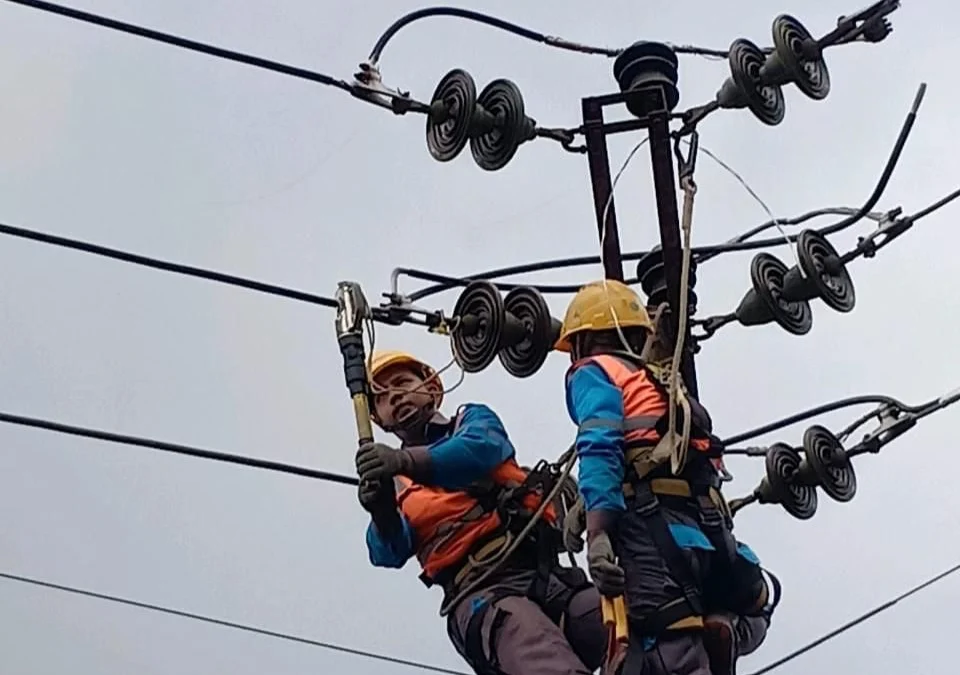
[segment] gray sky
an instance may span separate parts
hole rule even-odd
[[[391,268],[402,264],[453,274],[598,250],[585,160],[546,142],[527,144],[503,172],[482,173],[466,153],[451,164],[436,163],[425,150],[422,117],[397,118],[334,90],[4,4],[0,8],[0,220],[332,295],[337,279],[355,278],[373,298],[386,289]],[[362,539],[366,518],[347,487],[0,425],[0,569],[460,669],[437,613],[440,592],[422,588],[414,565],[398,572],[370,568]],[[2,331],[0,409],[345,472],[353,467],[354,429],[328,310],[32,243],[5,238],[0,249]],[[955,188],[960,162],[946,141],[956,114],[952,2],[909,3],[894,15],[895,34],[880,46],[853,45],[828,53],[834,88],[825,102],[813,102],[790,86],[784,124],[766,129],[747,112],[720,112],[703,125],[701,142],[742,173],[778,216],[827,205],[858,205],[872,189],[921,78],[930,86],[910,143],[880,207],[916,210]],[[831,399],[870,391],[921,401],[960,385],[960,366],[932,359],[955,345],[955,210],[943,210],[873,259],[850,265],[858,294],[853,315],[838,315],[816,302],[814,330],[801,340],[772,327],[729,327],[704,346],[699,362],[702,396],[723,436]],[[849,505],[822,500],[813,521],[796,522],[775,506],[750,508],[738,518],[737,532],[784,581],[785,595],[765,646],[743,664],[746,673],[950,565],[960,557],[955,525],[960,496],[948,479],[960,465],[950,430],[956,409],[931,418],[883,453],[857,463],[860,493]],[[50,591],[0,581],[0,670],[11,675],[125,675],[401,673],[407,669]],[[347,77],[389,23],[416,3],[87,0],[75,6]],[[580,96],[616,90],[609,59],[556,52],[479,25],[433,18],[405,29],[386,49],[382,66],[386,81],[426,100],[445,71],[464,66],[481,86],[495,77],[510,77],[522,88],[529,114],[548,126],[577,126]],[[471,6],[572,40],[615,46],[647,37],[722,48],[741,35],[767,45],[775,13],[792,9],[818,35],[856,5],[809,2],[795,8],[741,0],[735,12],[698,9],[695,3],[608,1],[601,12],[564,0],[545,10],[500,0]],[[785,667],[779,672],[955,672],[952,640],[960,582],[950,579]],[[529,380],[514,380],[497,365],[466,380],[447,402],[484,401],[501,413],[524,461],[557,456],[573,437],[561,395],[565,358],[556,354]],[[730,176],[702,157],[694,229],[695,243],[719,242],[765,219],[762,210]],[[617,200],[625,250],[649,247],[657,233],[647,157],[643,151],[622,181]],[[750,253],[719,258],[700,271],[701,316],[732,310],[748,286]],[[688,57],[681,63],[682,107],[709,100],[728,72],[725,63]],[[450,355],[445,340],[416,329],[380,329],[380,346],[409,348],[441,365]],[[761,460],[731,460],[736,477],[728,498],[750,491],[762,474]],[[596,267],[541,276],[544,282],[581,282],[601,274]],[[618,165],[635,140],[613,139],[610,159]],[[870,228],[866,224],[833,240],[844,249]],[[766,438],[799,443],[805,424]],[[837,428],[861,411],[850,410],[825,419]],[[558,316],[568,298],[550,299]],[[454,293],[435,300],[450,309]]]

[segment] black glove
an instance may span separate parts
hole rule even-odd
[[[398,450],[382,443],[371,442],[361,445],[356,455],[356,466],[359,477],[363,480],[377,481],[382,479],[391,481],[394,476],[402,474],[411,477],[414,472],[415,464],[412,454],[407,450],[402,449]]]
[[[372,481],[361,479],[358,489],[358,499],[361,505],[367,512],[372,514],[382,509],[384,505],[390,505],[395,507],[396,494],[394,485],[392,480],[388,481]]]
[[[587,553],[588,568],[592,579],[599,592],[606,597],[612,598],[623,594],[625,589],[625,572],[617,563],[609,537],[605,531],[600,530],[588,533]]]
[[[377,528],[383,535],[390,537],[402,527],[396,503],[396,496],[395,487],[392,480],[384,481],[367,481],[361,480],[358,489],[358,498],[361,505],[370,515]]]

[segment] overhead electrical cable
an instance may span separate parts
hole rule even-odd
[[[449,675],[470,675],[464,672],[382,654],[370,651],[348,647],[221,619],[113,595],[88,590],[15,574],[0,572],[0,578],[16,582],[139,608],[265,636],[312,646],[324,649],[377,660],[427,671]]]
[[[583,53],[615,57],[621,53],[623,49],[615,49],[589,46],[571,42],[562,38],[549,36],[519,25],[484,13],[457,7],[440,6],[419,9],[404,15],[388,27],[378,39],[367,59],[373,64],[378,63],[387,44],[403,27],[423,18],[445,16],[463,19],[484,24],[545,45]]]
[[[552,36],[488,14],[463,8],[446,6],[436,6],[419,9],[405,14],[388,27],[378,39],[368,57],[369,62],[374,65],[378,63],[387,44],[402,28],[416,21],[431,17],[452,17],[480,23],[550,47],[581,53],[615,58],[623,52],[622,48],[597,47],[575,42],[556,36]],[[691,45],[679,45],[667,43],[677,54],[687,54],[717,58],[727,58],[728,50],[709,49]]]
[[[691,248],[699,265],[723,253],[759,249],[789,244],[795,242],[799,235],[748,241],[753,237],[777,226],[795,225],[822,215],[845,215],[842,219],[832,224],[816,229],[824,236],[846,229],[865,218],[878,220],[884,215],[872,212],[887,186],[911,132],[926,89],[925,84],[921,84],[879,178],[866,202],[858,208],[838,207],[816,209],[791,219],[770,220],[737,236],[728,242]],[[407,297],[413,302],[459,286],[465,286],[470,280],[481,279],[488,280],[506,276],[570,267],[599,264],[600,256],[578,256],[556,260],[532,263],[497,269],[460,278],[455,282],[440,282],[413,292]],[[907,218],[918,220],[948,203],[960,195],[953,193]],[[622,254],[621,258],[624,262],[638,260],[647,255],[650,251],[636,251]],[[637,278],[627,279],[628,284],[638,283]],[[429,273],[419,270],[414,271],[423,274]]]
[[[30,427],[65,434],[177,454],[295,475],[353,486],[358,485],[358,479],[354,477],[285,463],[210,450],[141,437],[70,425],[48,420],[23,416],[0,412],[0,423]]]
[[[752,439],[812,418],[848,407],[867,404],[890,404],[905,412],[921,412],[936,401],[936,399],[914,406],[909,406],[892,397],[884,395],[860,395],[841,399],[814,407],[808,409],[721,440],[722,444],[726,447]]]
[[[81,251],[130,263],[245,288],[256,291],[336,309],[337,303],[335,299],[237,276],[174,262],[166,261],[87,242],[11,225],[0,223],[0,234],[22,238]]]
[[[411,292],[405,296],[413,302],[468,284],[472,280],[490,280],[508,276],[597,264],[601,262],[600,256],[577,256],[566,258],[528,263],[495,269],[462,277],[445,276],[418,269],[398,268],[394,272],[394,276],[404,275],[416,278],[424,278],[428,275],[447,280]],[[783,226],[793,226],[814,218],[829,215],[847,214],[852,217],[864,209],[848,207],[828,207],[811,211],[795,217],[768,221],[752,229],[748,233],[758,233],[774,227],[778,223]],[[902,221],[916,222],[960,197],[960,189],[957,189],[928,206],[910,215],[898,217]],[[647,255],[650,251],[635,251],[622,254],[622,261],[637,261]],[[715,251],[704,255],[705,260],[716,256],[715,250],[726,245],[721,245],[693,248],[694,254],[698,251]],[[888,214],[866,211],[865,217],[881,222]],[[787,239],[795,240],[795,234],[786,238],[782,237],[765,241],[785,244]],[[627,279],[628,284],[638,283],[636,278]],[[817,230],[823,233],[833,225]],[[555,288],[570,288],[573,286],[558,286]],[[551,286],[540,286],[549,290]]]
[[[227,49],[138,25],[121,21],[100,15],[41,0],[2,0],[9,3],[20,5],[55,14],[71,19],[122,32],[143,38],[168,44],[185,49],[275,72],[333,87],[352,93],[355,89],[350,83],[319,72],[274,61],[244,53]]]
[[[839,635],[890,608],[905,599],[949,576],[960,570],[960,563],[876,607],[853,620],[846,623],[802,647],[748,675],[763,675],[808,652]]]
[[[830,235],[848,228],[867,216],[879,200],[886,188],[899,160],[914,124],[926,89],[926,83],[921,83],[909,112],[902,126],[877,184],[865,203],[854,213],[833,224],[817,229],[822,236]],[[782,237],[748,241],[744,240],[757,232],[752,231],[745,236],[742,241],[696,248],[698,254],[697,262],[702,263],[721,253],[739,251],[753,250],[795,242],[800,235],[792,235],[786,238]]]

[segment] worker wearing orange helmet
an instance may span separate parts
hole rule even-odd
[[[606,279],[583,286],[569,304],[555,349],[570,353],[572,364],[565,377],[567,409],[578,428],[576,442],[579,465],[579,488],[583,498],[589,572],[600,593],[611,598],[625,594],[631,639],[622,675],[732,675],[737,656],[754,651],[764,639],[773,609],[779,599],[779,585],[772,576],[773,600],[755,554],[731,535],[732,522],[719,491],[720,477],[712,460],[722,451],[705,408],[687,395],[692,423],[686,457],[677,475],[672,474],[673,445],[664,440],[668,424],[669,397],[664,369],[639,357],[655,328],[641,299],[627,284]]]
[[[373,354],[369,368],[374,423],[402,441],[399,449],[380,443],[363,444],[355,458],[360,479],[359,502],[372,515],[366,538],[371,562],[377,567],[400,568],[414,555],[422,567],[421,581],[442,587],[449,638],[459,653],[480,675],[588,675],[598,667],[605,652],[605,635],[600,614],[599,595],[580,568],[560,568],[557,557],[560,536],[553,504],[547,506],[539,523],[494,573],[483,579],[487,561],[504,550],[541,505],[541,494],[530,481],[535,475],[518,466],[506,429],[495,412],[483,404],[469,403],[461,406],[451,420],[439,412],[444,393],[436,370],[406,352],[384,351]]]

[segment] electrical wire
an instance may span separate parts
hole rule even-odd
[[[910,110],[902,126],[880,177],[871,194],[863,205],[855,210],[845,207],[832,207],[813,210],[792,219],[772,219],[724,243],[692,248],[697,263],[701,264],[725,252],[744,251],[794,243],[799,235],[748,241],[753,237],[778,225],[796,225],[822,215],[841,215],[846,216],[837,222],[817,229],[824,236],[846,229],[864,218],[879,220],[882,216],[872,212],[887,186],[911,132],[926,89],[926,83],[921,83]],[[456,284],[440,283],[415,291],[408,296],[411,301],[417,301],[476,279],[492,279],[520,274],[572,267],[592,265],[600,262],[600,256],[578,256],[548,261],[536,262],[496,269],[464,277]],[[642,259],[649,251],[626,252],[620,257],[624,262]],[[925,210],[915,214],[914,218],[929,215]],[[928,207],[934,210],[943,204],[938,203]],[[637,279],[629,279],[628,284],[637,283]],[[944,198],[950,202],[956,196]],[[565,290],[556,292],[571,292]]]
[[[591,265],[601,263],[601,256],[577,256],[528,263],[495,269],[462,277],[443,276],[417,269],[397,268],[395,272],[426,280],[445,280],[412,292],[407,297],[413,302],[465,285],[474,280],[491,280],[509,276]],[[743,237],[759,233],[776,226],[778,221],[781,226],[794,226],[816,218],[831,215],[847,215],[852,217],[863,210],[850,207],[824,207],[793,217],[766,221],[730,242],[740,241]],[[960,189],[957,189],[930,205],[914,213],[903,217],[904,220],[916,221],[960,198]],[[540,285],[535,287],[546,293],[573,293],[580,289],[580,285]],[[641,260],[649,251],[626,252],[620,257],[624,261]],[[887,214],[869,211],[863,217],[881,223]],[[629,286],[639,282],[635,277],[625,281]],[[706,254],[701,261],[713,258],[715,254]],[[767,240],[785,244],[784,238]],[[790,235],[786,238],[792,243],[797,235]],[[707,249],[694,247],[693,252]],[[505,285],[511,287],[522,284]]]
[[[468,673],[360,649],[353,648],[221,619],[209,616],[130,599],[124,597],[97,592],[6,572],[0,572],[0,577],[6,580],[120,604],[243,631],[260,635],[381,661],[427,671],[449,675],[469,675]]]
[[[408,299],[413,302],[465,285],[474,280],[492,280],[504,277],[552,270],[593,265],[601,263],[600,256],[579,256],[520,264],[491,270],[462,277],[455,277],[436,274],[425,270],[406,268],[396,268],[393,274],[399,274],[427,281],[434,281],[435,285],[425,287],[408,294]],[[796,217],[779,219],[780,224],[786,226],[798,225],[815,218],[831,215],[851,215],[859,210],[851,207],[826,207],[807,212]],[[575,285],[538,285],[534,287],[545,293],[575,293],[583,284]],[[621,254],[621,258],[624,262],[641,260],[650,251],[634,251]],[[776,226],[775,221],[768,221],[750,231],[758,233]],[[877,221],[881,220],[882,214],[872,213],[868,216]],[[624,282],[630,285],[638,283],[638,279],[634,277]],[[507,290],[519,284],[500,284]]]
[[[16,237],[76,250],[125,262],[240,287],[326,307],[336,308],[337,304],[335,299],[202,268],[162,260],[87,242],[11,225],[0,223],[0,234]]]
[[[912,214],[907,218],[911,221],[916,221],[925,217],[931,214],[960,197],[960,189],[957,189],[944,197],[925,208]]]
[[[40,0],[4,0],[11,3],[32,8],[187,49],[339,88],[354,94],[358,93],[353,85],[324,74],[199,42],[99,15]],[[821,235],[831,234],[846,228],[863,218],[879,199],[888,182],[914,122],[927,84],[922,83],[915,98],[914,103],[895,145],[880,182],[868,201],[863,207],[843,220],[820,230]],[[726,252],[750,250],[783,244],[781,239],[766,239],[749,242],[745,241],[696,248],[693,252],[698,255],[697,262],[702,263],[720,253]],[[405,17],[391,33],[381,40],[384,44],[399,28],[413,20]],[[468,10],[458,10],[454,8],[432,8],[433,12],[471,13]],[[529,31],[531,39],[540,40],[541,34]],[[707,54],[712,51],[689,47],[697,53]],[[689,51],[686,47],[674,47],[679,51]],[[503,21],[523,32],[527,30]],[[796,235],[787,238],[792,244]],[[378,91],[383,94],[392,95],[389,91]],[[726,52],[716,52],[717,57]],[[498,21],[487,16],[490,21]],[[625,259],[635,259],[632,255]]]
[[[852,628],[866,621],[911,596],[960,570],[960,563],[910,589],[831,631],[802,647],[748,675],[763,675],[806,653]]]
[[[599,47],[593,47],[568,41],[558,37],[552,37],[508,21],[476,11],[454,7],[439,6],[419,9],[404,15],[388,27],[378,39],[368,57],[368,61],[374,65],[378,63],[387,44],[403,27],[423,18],[443,16],[454,17],[484,24],[545,45],[578,52],[613,57],[617,56],[622,50]]]
[[[926,90],[926,83],[921,83],[916,94],[911,108],[902,126],[880,178],[873,191],[866,201],[856,212],[837,222],[817,230],[821,235],[826,236],[846,229],[866,217],[879,200],[887,186],[901,155],[913,126]],[[698,254],[697,263],[701,264],[721,253],[753,250],[795,242],[799,235],[790,235],[787,242],[779,238],[773,238],[749,241],[744,237],[740,242],[699,247],[696,252]]]
[[[404,15],[388,27],[378,39],[368,57],[369,64],[374,65],[378,63],[387,44],[402,28],[423,18],[445,16],[463,19],[484,24],[492,27],[547,46],[587,54],[604,56],[613,58],[625,51],[621,48],[596,47],[570,41],[560,37],[551,36],[487,14],[462,8],[445,6],[436,6],[416,10]],[[665,44],[678,54],[688,54],[716,58],[727,58],[728,50],[709,49],[690,45]]]
[[[62,16],[71,19],[122,32],[147,39],[161,42],[185,49],[275,72],[333,87],[352,93],[355,88],[347,82],[322,73],[286,64],[204,43],[96,14],[41,0],[2,0],[7,2]]]
[[[705,146],[700,143],[700,150],[734,178],[754,200],[768,216],[769,220],[782,236],[782,243],[790,245],[790,238],[784,227],[784,222],[775,216],[772,210],[743,177],[742,175]],[[798,269],[803,273],[803,268],[800,263],[799,254],[796,246],[792,246],[791,251]],[[690,140],[686,139],[689,145]]]
[[[258,458],[244,456],[183,445],[147,438],[70,425],[50,420],[22,416],[0,411],[0,423],[23,426],[119,444],[245,466],[265,470],[295,475],[352,486],[360,484],[357,478],[340,474]]]
[[[401,267],[393,269],[393,274],[406,276],[410,278],[442,285],[445,290],[465,286],[470,283],[471,279],[454,277],[423,270]],[[498,282],[493,281],[493,285],[502,292],[508,292],[521,286],[534,288],[542,293],[549,294],[575,293],[583,285],[526,284]],[[411,301],[415,301],[419,298],[418,291],[407,297]],[[398,293],[396,286],[393,291]]]
[[[722,439],[721,443],[725,446],[731,446],[824,414],[849,407],[867,404],[882,404],[891,405],[906,412],[919,412],[936,400],[915,406],[909,406],[892,397],[884,395],[861,395],[841,399],[808,409],[744,432]]]

